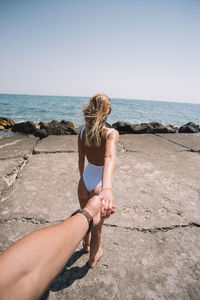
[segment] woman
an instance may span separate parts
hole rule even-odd
[[[116,148],[119,137],[118,131],[106,127],[106,121],[108,116],[111,112],[111,105],[109,97],[103,94],[97,94],[91,98],[88,105],[83,110],[85,121],[85,127],[83,127],[79,135],[78,140],[79,164],[80,179],[78,189],[78,195],[81,208],[85,206],[89,198],[100,193],[101,192],[104,199],[102,202],[102,212],[101,210],[102,219],[98,226],[94,227],[91,232],[91,234],[87,234],[84,239],[84,249],[86,252],[90,252],[90,257],[87,265],[93,268],[103,253],[100,247],[101,234],[102,226],[104,218],[109,216],[114,211],[115,207],[113,203],[112,180],[115,167],[116,153]],[[84,171],[85,157],[87,158],[88,164]]]

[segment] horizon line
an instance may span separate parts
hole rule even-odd
[[[112,97],[108,97],[111,99],[127,100],[140,101],[146,101],[159,102],[176,103],[194,104],[198,104],[200,105],[200,101],[199,99],[199,103],[197,102],[184,102],[187,100],[183,100],[183,102],[176,100],[170,100],[150,99],[132,98],[126,98]],[[0,95],[14,95],[31,96],[44,96],[51,97],[49,96],[58,97],[66,97],[83,98],[91,98],[91,96],[84,96],[66,95],[61,95],[51,94],[53,95],[47,94],[41,94],[17,93],[1,93],[0,91]]]

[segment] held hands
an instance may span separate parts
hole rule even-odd
[[[117,206],[113,205],[113,196],[112,189],[110,188],[105,188],[100,192],[99,196],[100,196],[102,201],[101,210],[101,217],[108,218],[111,214],[115,212],[116,207]]]
[[[88,211],[93,218],[93,225],[95,226],[100,222],[101,218],[107,218],[112,214],[115,212],[116,207],[117,206],[113,205],[113,197],[112,190],[110,189],[103,189],[105,190],[101,191],[99,195],[96,195],[89,199],[88,203],[87,204],[84,208],[85,209]]]

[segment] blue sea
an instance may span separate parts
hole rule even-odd
[[[8,117],[17,122],[27,121],[30,120],[37,124],[41,121],[62,120],[68,120],[79,126],[84,123],[82,112],[82,108],[88,103],[89,98],[85,97],[57,96],[22,95],[8,94],[0,94],[0,117]],[[200,104],[193,104],[169,102],[122,99],[111,99],[112,108],[112,112],[107,121],[111,124],[117,121],[121,121],[140,124],[141,123],[155,121],[160,122],[165,125],[171,124],[177,126],[183,125],[190,121],[200,125]]]

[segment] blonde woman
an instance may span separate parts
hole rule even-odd
[[[103,198],[101,215],[102,219],[98,226],[94,227],[91,232],[84,237],[84,248],[85,252],[90,252],[90,257],[87,265],[93,268],[103,253],[102,249],[100,247],[102,225],[105,217],[108,217],[114,211],[112,185],[113,175],[115,167],[116,149],[119,137],[119,133],[115,129],[107,128],[106,125],[107,116],[111,113],[111,105],[109,97],[103,94],[97,94],[91,98],[88,105],[83,110],[85,122],[85,127],[83,127],[79,135],[78,140],[79,164],[80,179],[78,187],[78,195],[81,208],[85,207],[88,201],[93,195],[97,195],[100,193]],[[84,171],[85,161],[85,157],[88,159],[88,164]]]

